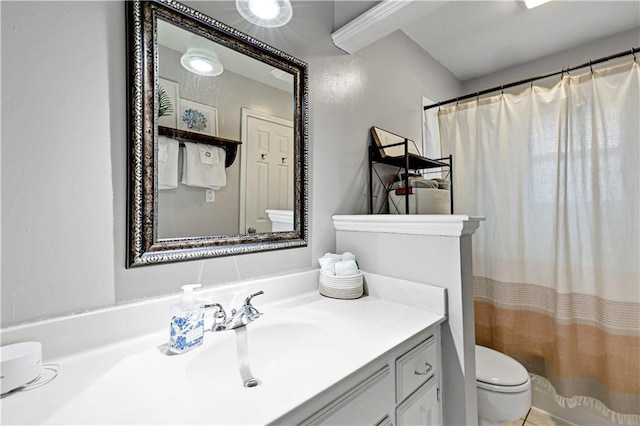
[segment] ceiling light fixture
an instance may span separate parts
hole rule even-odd
[[[223,66],[215,53],[202,49],[190,49],[185,53],[183,54],[180,61],[183,67],[189,71],[196,74],[206,76],[219,76],[224,70]]]
[[[541,5],[550,1],[551,0],[524,0],[525,4],[528,9],[531,9]]]
[[[270,28],[275,28],[280,27],[288,23],[292,16],[292,7],[289,0],[236,0],[236,8],[243,18],[255,25]]]

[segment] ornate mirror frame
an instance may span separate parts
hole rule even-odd
[[[173,0],[138,1],[126,1],[127,20],[128,78],[128,179],[127,222],[128,234],[127,267],[132,267],[307,246],[308,239],[308,72],[306,63],[212,18]],[[158,75],[157,22],[159,18],[279,69],[294,75],[294,148],[295,156],[294,179],[294,230],[285,232],[158,239],[158,216],[157,154],[158,126],[157,81]]]

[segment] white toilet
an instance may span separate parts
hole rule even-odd
[[[524,366],[514,359],[502,353],[486,347],[476,345],[476,378],[478,398],[478,409],[479,425],[497,425],[501,423],[514,421],[526,415],[531,405],[531,383],[529,375]]]

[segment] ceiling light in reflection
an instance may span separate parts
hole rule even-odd
[[[212,52],[202,49],[190,49],[184,54],[183,54],[180,61],[182,66],[193,73],[205,76],[216,76],[222,74],[224,69],[216,54]]]

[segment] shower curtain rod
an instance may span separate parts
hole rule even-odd
[[[636,47],[629,50],[590,61],[577,65],[565,68],[559,71],[553,72],[548,74],[536,76],[514,82],[504,85],[498,86],[462,96],[452,98],[448,100],[425,106],[424,107],[424,111],[451,103],[478,97],[492,92],[499,91],[520,85],[533,82],[539,80],[566,73],[582,68],[588,67],[627,55],[633,55],[635,61],[635,54],[640,52],[640,47]]]

